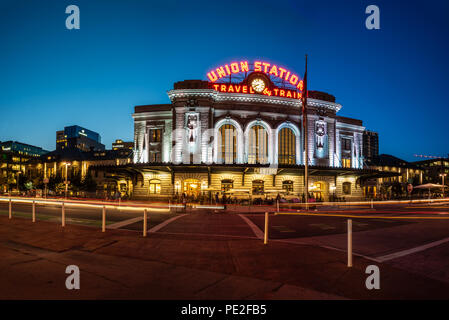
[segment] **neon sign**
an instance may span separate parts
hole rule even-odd
[[[285,68],[277,66],[277,65],[262,61],[254,61],[254,67],[252,71],[257,72],[264,73],[270,76],[273,76],[285,81],[289,84],[296,87],[298,90],[303,91],[303,81],[299,79],[298,75]],[[233,74],[250,71],[248,61],[241,61],[239,62],[233,62],[229,64],[226,64],[208,72],[207,75],[208,79],[213,83],[222,78],[230,76]]]
[[[268,96],[285,97],[283,98],[302,99],[302,93],[292,90],[276,88],[270,89],[266,88],[261,92],[259,93],[254,90],[252,86],[248,85],[238,84],[213,84],[213,83],[209,86],[216,91],[220,92],[229,93],[255,94],[260,94]]]

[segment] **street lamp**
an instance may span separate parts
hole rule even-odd
[[[63,165],[65,165],[65,197],[67,200],[68,186],[68,166],[72,165],[71,164],[67,162],[64,162]]]
[[[445,178],[447,175],[446,173],[441,173],[440,175],[442,178],[442,193],[444,199],[445,196],[445,186],[444,182]]]

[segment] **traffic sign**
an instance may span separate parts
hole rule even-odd
[[[407,186],[407,189],[408,193],[411,193],[413,189],[413,185],[409,183]]]

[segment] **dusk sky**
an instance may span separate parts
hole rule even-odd
[[[206,79],[206,74],[210,69],[235,60],[263,59],[289,68],[302,75],[304,71],[304,54],[309,54],[309,89],[324,91],[334,95],[342,107],[338,115],[361,119],[366,129],[379,132],[381,153],[391,154],[407,160],[421,160],[413,154],[447,156],[449,152],[448,107],[449,73],[449,1],[334,1],[265,1],[212,1],[74,0],[8,1],[0,0],[0,141],[13,140],[39,146],[49,150],[55,150],[55,132],[66,126],[77,124],[100,133],[104,144],[109,149],[116,138],[132,141],[133,137],[133,109],[135,105],[169,103],[167,91],[173,88],[173,82],[189,79]],[[366,30],[365,25],[365,9],[370,3],[380,7],[380,30]],[[81,30],[67,30],[65,8],[71,4],[80,6]]]

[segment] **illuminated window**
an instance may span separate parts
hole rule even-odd
[[[290,128],[284,128],[280,130],[278,137],[278,146],[279,150],[278,155],[278,160],[279,164],[296,164],[296,136]]]
[[[290,193],[288,192],[293,192],[294,188],[293,190],[293,181],[289,180],[287,180],[282,182],[282,189],[287,192]]]
[[[263,164],[268,162],[268,134],[266,130],[263,126],[259,125],[255,125],[249,130],[248,141],[248,164],[254,164],[259,163]]]
[[[342,184],[342,188],[343,194],[348,195],[352,194],[351,193],[351,183],[349,182],[345,182]]]
[[[222,192],[226,192],[233,188],[233,180],[227,179],[221,181],[221,190]]]
[[[223,163],[230,164],[235,163],[236,159],[236,150],[237,152],[236,137],[237,133],[236,128],[230,124],[226,124],[221,126],[219,130],[220,138],[219,144],[220,144],[218,152],[218,162]]]
[[[149,181],[149,193],[152,194],[160,194],[161,192],[161,184],[160,180],[154,179],[153,179]]]
[[[151,129],[150,132],[150,142],[161,142],[162,133],[162,129]]]
[[[264,194],[264,181],[262,180],[253,180],[252,183],[252,193],[253,195]]]
[[[351,159],[345,158],[343,159],[342,160],[342,166],[345,168],[351,168]]]

